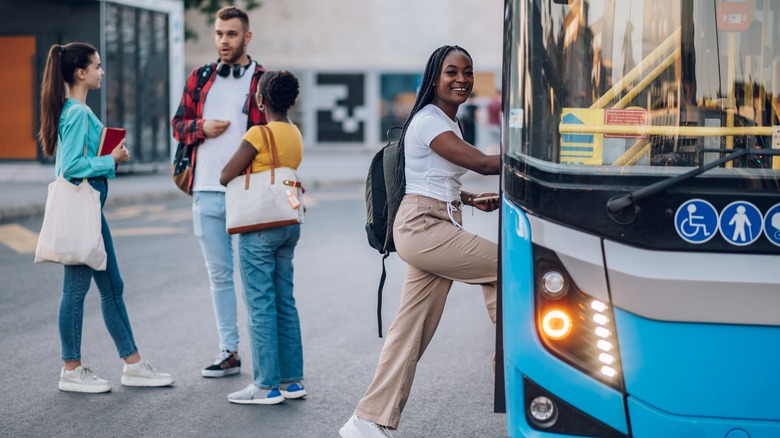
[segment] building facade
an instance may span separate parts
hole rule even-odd
[[[172,142],[169,121],[177,106],[184,75],[183,40],[183,3],[175,0],[112,0],[102,1],[0,0],[0,51],[8,61],[0,67],[0,99],[5,102],[0,111],[0,160],[43,160],[36,136],[39,129],[40,118],[39,109],[40,83],[49,49],[52,45],[78,41],[90,43],[98,49],[106,73],[101,90],[89,94],[87,104],[106,126],[122,127],[127,130],[127,146],[133,153],[133,160],[123,170],[155,166],[168,166]]]
[[[470,1],[462,0],[432,1],[396,0],[330,0],[326,2],[301,0],[262,1],[262,7],[248,12],[253,35],[248,54],[269,69],[287,69],[299,76],[302,86],[301,95],[293,117],[302,129],[306,148],[375,148],[386,141],[386,129],[403,123],[409,114],[427,58],[437,47],[447,44],[457,44],[467,49],[474,59],[476,78],[475,90],[479,107],[483,108],[500,86],[503,37],[503,0]],[[212,26],[201,12],[187,11],[186,18],[188,26],[197,32],[197,40],[185,43],[186,70],[217,60]]]

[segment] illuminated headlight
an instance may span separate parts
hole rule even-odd
[[[548,250],[537,247],[544,258],[536,262],[536,318],[539,337],[545,347],[557,357],[602,382],[622,391],[623,384],[620,368],[620,358],[613,315],[610,303],[593,298],[579,290],[555,255]]]
[[[572,327],[572,321],[570,316],[566,312],[559,310],[551,310],[544,315],[542,319],[542,328],[546,336],[547,336],[553,339],[561,339],[568,335]]]

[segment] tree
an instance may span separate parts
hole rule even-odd
[[[234,5],[242,8],[247,12],[262,6],[261,2],[257,0],[242,0],[243,5],[234,4],[238,2],[227,0],[184,0],[185,11],[190,10],[196,10],[205,15],[210,23],[213,23],[215,14],[218,10],[225,6],[229,6]],[[197,40],[197,34],[185,24],[185,40]]]

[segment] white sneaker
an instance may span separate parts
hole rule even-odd
[[[354,415],[343,425],[339,432],[341,437],[346,438],[392,438],[392,436],[387,428]]]
[[[126,386],[145,387],[159,387],[172,385],[174,381],[171,374],[163,373],[156,370],[149,362],[144,360],[139,363],[137,367],[132,368],[125,364],[123,370],[121,381],[122,385]]]
[[[253,383],[248,385],[242,390],[232,393],[228,395],[228,401],[232,403],[243,404],[259,404],[270,405],[282,403],[285,399],[284,397],[278,389],[261,389]]]
[[[87,393],[101,393],[111,391],[111,386],[107,381],[100,378],[89,368],[80,365],[75,369],[69,372],[62,368],[58,388],[63,391]]]

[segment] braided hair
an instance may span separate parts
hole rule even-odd
[[[296,76],[290,72],[286,71],[274,71],[266,72],[261,78],[257,91],[257,101],[262,95],[262,100],[263,104],[269,106],[275,113],[286,114],[290,108],[294,105],[299,93],[299,82]]]
[[[447,45],[438,48],[431,55],[427,62],[420,87],[418,91],[414,105],[408,118],[403,127],[399,141],[397,159],[394,169],[394,193],[388,193],[388,227],[391,231],[398,208],[405,193],[406,182],[405,177],[405,136],[411,121],[420,110],[432,102],[435,95],[435,83],[441,72],[444,60],[451,51],[458,51],[463,53],[472,61],[470,54],[462,47],[455,45]]]

